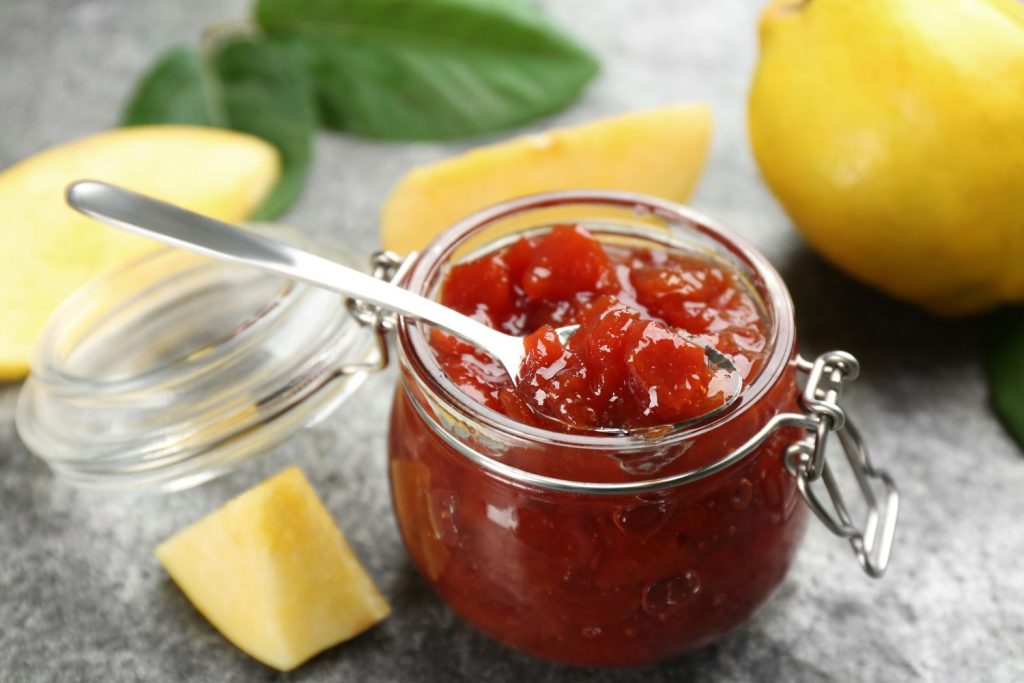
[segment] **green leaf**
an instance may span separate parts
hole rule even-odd
[[[990,338],[985,351],[984,364],[990,387],[992,402],[997,414],[1022,448],[1024,448],[1024,307],[1002,311],[996,314]]]
[[[221,117],[208,110],[210,98],[206,94],[207,85],[198,51],[185,48],[178,48],[166,53],[143,78],[123,116],[123,125],[139,125],[155,123],[172,123],[209,126],[220,125],[214,121]]]
[[[322,122],[334,128],[374,137],[409,139],[445,138],[509,127],[554,112],[570,103],[597,71],[596,61],[588,52],[564,34],[532,5],[520,0],[257,0],[254,16],[269,38],[286,44],[306,61],[314,78]]]
[[[247,37],[233,37],[213,43],[207,51],[179,48],[167,53],[144,77],[126,109],[123,120],[124,125],[171,123],[216,126],[253,134],[275,145],[281,154],[282,166],[281,178],[264,203],[252,217],[257,220],[274,218],[284,212],[299,196],[307,176],[312,154],[312,141],[316,123],[312,87],[306,74],[281,47]]]

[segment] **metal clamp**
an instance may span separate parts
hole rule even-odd
[[[888,565],[895,534],[899,505],[899,493],[891,476],[886,471],[874,468],[861,435],[839,403],[843,384],[856,378],[860,367],[852,355],[838,350],[820,355],[813,363],[802,358],[798,359],[798,369],[808,375],[801,399],[802,404],[816,423],[807,436],[789,446],[784,455],[787,470],[796,477],[798,489],[814,513],[832,533],[848,540],[865,572],[875,578],[882,577]],[[835,433],[867,506],[867,516],[862,530],[855,526],[826,455],[828,436]],[[820,479],[828,499],[823,499],[813,486]],[[875,490],[876,482],[881,484],[884,494],[881,501]]]
[[[390,352],[388,342],[388,334],[394,330],[397,322],[397,316],[375,305],[349,297],[343,299],[351,316],[361,325],[371,328],[374,334],[377,354],[373,361],[344,365],[337,370],[341,375],[349,375],[383,370],[390,363]],[[405,257],[389,251],[377,251],[372,254],[370,261],[371,273],[374,277],[394,283],[400,282],[413,262],[415,254]]]

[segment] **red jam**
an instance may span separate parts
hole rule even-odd
[[[686,421],[709,413],[724,404],[725,396],[721,390],[712,393],[713,374],[706,361],[703,349],[655,321],[645,320],[635,311],[607,296],[603,296],[583,318],[582,324],[564,346],[551,325],[545,325],[526,338],[526,356],[515,393],[536,412],[556,417],[562,422],[575,427],[634,428]],[[519,421],[532,419],[524,414]]]
[[[513,335],[527,335],[527,359],[521,371],[522,381],[515,388],[503,368],[478,349],[437,331],[433,337],[440,364],[461,389],[484,404],[528,424],[552,425],[535,414],[543,412],[577,428],[607,427],[627,429],[682,422],[710,413],[726,400],[699,344],[709,344],[730,355],[745,379],[759,367],[766,340],[763,322],[750,295],[736,284],[734,273],[703,259],[643,249],[604,246],[581,227],[562,224],[540,238],[523,238],[509,247],[452,268],[442,288],[441,302]],[[553,328],[573,324],[581,325],[564,348]],[[673,331],[675,327],[691,334],[696,344]]]
[[[628,482],[660,477],[710,464],[746,441],[776,413],[795,409],[796,384],[790,367],[725,423],[668,446],[655,437],[640,451],[610,447],[574,448],[537,438],[512,438],[494,430],[449,428],[449,409],[436,410],[428,397],[438,388],[406,365],[391,417],[390,447],[392,496],[403,539],[422,575],[460,615],[497,639],[539,657],[581,665],[618,665],[657,661],[709,643],[748,620],[782,581],[801,538],[806,518],[794,481],[783,466],[782,453],[797,435],[781,429],[736,465],[696,481],[641,495],[565,492],[528,485],[486,471],[452,445],[455,441],[498,461],[531,473],[583,482]],[[595,426],[638,427],[685,420],[718,405],[703,352],[671,331],[677,327],[729,355],[745,379],[754,382],[770,354],[768,326],[750,291],[735,271],[693,255],[600,243],[579,227],[559,226],[542,236],[529,238],[452,268],[440,291],[443,302],[513,335],[532,334],[519,392],[494,360],[448,335],[433,333],[431,343],[441,367],[461,390],[479,403],[523,423],[552,427],[537,411],[552,413],[582,431]],[[548,328],[571,324],[581,325],[564,349]]]

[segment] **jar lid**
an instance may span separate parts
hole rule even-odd
[[[265,452],[296,431],[328,415],[359,387],[379,357],[374,331],[358,322],[337,294],[248,268],[215,261],[173,248],[151,253],[82,288],[58,309],[41,335],[17,406],[16,427],[24,443],[60,476],[82,486],[110,489],[183,489],[216,477],[245,459]],[[331,249],[330,257],[354,268],[365,269],[359,258],[343,250]],[[300,242],[298,234],[278,228],[257,228],[285,241]]]

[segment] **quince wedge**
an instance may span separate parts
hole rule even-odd
[[[73,211],[64,203],[66,185],[80,178],[107,181],[230,222],[245,220],[261,203],[277,180],[280,164],[277,152],[270,144],[247,134],[205,127],[166,125],[115,129],[54,147],[24,159],[0,172],[0,309],[0,380],[16,380],[26,375],[34,341],[55,307],[87,281],[156,246],[155,242],[111,229]]]
[[[468,153],[412,170],[401,179],[391,193],[381,214],[381,240],[384,248],[403,254],[423,248],[433,237],[471,213],[501,201],[540,192],[573,189],[606,189],[642,193],[682,202],[691,195],[706,161],[712,128],[711,108],[703,104],[681,104],[627,113],[574,126],[516,138],[472,150]]]
[[[360,634],[387,616],[391,610],[353,553],[346,540],[300,470],[292,466],[241,495],[158,546],[155,555],[199,611],[231,642],[259,661],[283,671],[289,671],[321,651]]]

